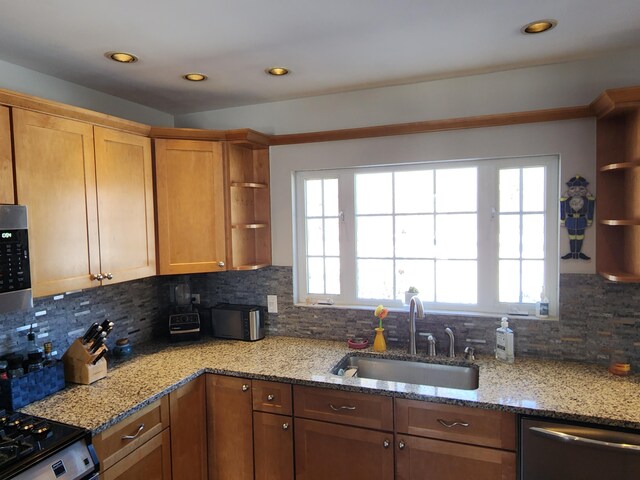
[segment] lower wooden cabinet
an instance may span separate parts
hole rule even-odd
[[[405,435],[397,435],[395,445],[397,476],[397,480],[412,480],[430,478],[441,480],[458,480],[468,478],[476,480],[516,480],[516,454],[512,452],[483,447]]]
[[[295,456],[297,480],[351,480],[356,479],[379,480],[393,480],[394,473],[393,434],[386,432],[299,418],[295,418]]]
[[[252,396],[251,381],[246,379],[209,374],[206,379],[207,405],[207,421],[209,476],[210,480],[253,480],[254,474],[252,415]]]
[[[282,415],[259,412],[253,412],[254,457],[255,480],[294,480],[294,461],[293,454],[294,450],[293,423],[292,417]]]
[[[169,399],[171,430],[171,448],[172,474],[174,479],[206,480],[208,476],[207,428],[206,391],[206,380],[205,376],[200,376],[169,394]]]
[[[108,469],[101,474],[100,478],[103,480],[138,480],[142,479],[151,480],[168,480],[172,479],[171,466],[170,435],[170,429],[166,429],[158,434]]]

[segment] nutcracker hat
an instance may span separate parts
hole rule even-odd
[[[569,187],[585,187],[590,184],[589,183],[586,179],[578,175],[577,175],[573,177],[565,184]]]

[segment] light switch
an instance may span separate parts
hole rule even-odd
[[[277,295],[267,295],[267,309],[268,313],[278,313],[277,299]]]

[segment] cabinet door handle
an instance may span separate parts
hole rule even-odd
[[[282,429],[286,431],[287,430],[289,429],[289,423],[283,423],[282,428]]]
[[[225,265],[225,263],[223,261],[219,261],[221,262],[218,262],[218,266],[220,267],[224,267]]]
[[[437,419],[438,423],[447,428],[452,428],[456,426],[460,426],[466,428],[470,426],[470,424],[466,422],[460,421],[448,422],[442,419]]]
[[[404,441],[402,439],[400,442],[399,440],[398,447],[401,451],[402,450],[404,449],[406,445]]]
[[[91,274],[90,278],[91,280],[100,281],[104,279],[104,278],[103,274],[99,273],[97,274]]]
[[[249,385],[247,384],[243,384],[242,387],[242,391],[245,392],[249,390]]]
[[[132,440],[138,437],[140,433],[144,430],[145,426],[143,422],[142,424],[140,424],[137,431],[134,435],[130,435],[122,436],[121,439],[124,440]]]
[[[345,405],[337,407],[335,406],[331,403],[329,403],[329,407],[334,411],[349,410],[351,411],[356,410],[356,406]]]
[[[112,280],[113,278],[113,274],[111,273],[105,273],[107,274],[103,274],[104,278],[109,279],[107,280]]]
[[[390,445],[390,441],[387,439],[386,438],[383,442],[383,448],[388,449]]]
[[[268,394],[267,397],[267,401],[273,401],[275,397],[274,396],[273,394]]]

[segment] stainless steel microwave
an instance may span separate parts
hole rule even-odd
[[[210,329],[211,333],[214,337],[250,341],[255,341],[264,338],[264,308],[256,305],[243,305],[224,303],[220,303],[211,308]]]
[[[27,220],[27,207],[20,205],[0,205],[0,314],[29,309],[33,307],[31,283]]]

